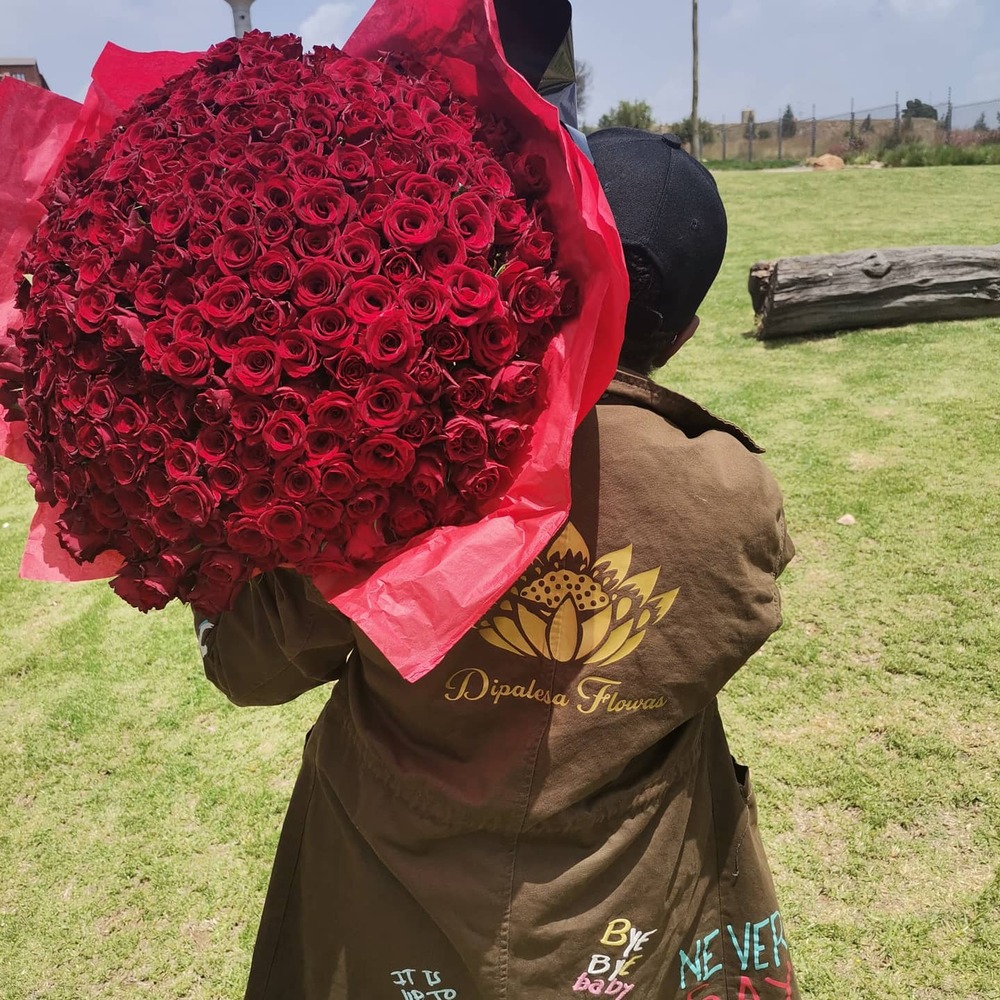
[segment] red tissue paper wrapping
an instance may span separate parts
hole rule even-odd
[[[510,119],[523,135],[525,151],[543,156],[550,181],[549,202],[564,264],[580,278],[581,307],[550,346],[544,360],[548,399],[536,422],[526,461],[499,504],[475,524],[439,528],[421,537],[362,581],[332,575],[313,578],[322,595],[358,625],[408,681],[415,681],[428,672],[522,572],[566,520],[570,504],[569,463],[573,431],[611,381],[621,345],[628,288],[620,241],[593,167],[561,126],[555,109],[504,61],[491,0],[441,0],[433,5],[397,0],[378,0],[343,48],[351,56],[374,58],[387,51],[415,56],[448,79],[456,93],[475,105]],[[0,140],[8,155],[0,167],[0,367],[11,342],[7,329],[14,317],[15,263],[44,212],[38,198],[76,140],[100,138],[136,99],[192,65],[202,53],[133,53],[109,44],[94,67],[92,86],[83,105],[8,78],[0,82]],[[22,578],[66,582],[104,579],[117,573],[122,560],[107,552],[92,562],[80,565],[61,547],[55,532],[60,509],[41,504],[32,522],[21,567]],[[0,455],[25,464],[32,458],[23,441],[24,424],[0,420]]]

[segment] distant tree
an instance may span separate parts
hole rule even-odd
[[[621,126],[650,130],[655,126],[651,106],[645,101],[622,101],[614,108],[601,116],[597,125],[602,128]]]
[[[588,62],[581,60],[575,60],[577,107],[579,117],[582,119],[588,105],[592,80],[592,68]]]
[[[669,130],[676,135],[685,143],[690,145],[693,133],[690,115],[682,120],[669,125]],[[711,123],[699,118],[699,135],[702,145],[709,144],[716,140],[715,128]]]
[[[868,114],[864,120],[861,126],[861,132],[866,133],[870,133],[874,131],[872,121],[871,114]]]
[[[790,104],[788,104],[782,116],[780,122],[780,135],[784,138],[790,138],[795,136],[797,132],[797,121]]]
[[[916,118],[931,119],[937,121],[939,117],[937,109],[932,105],[926,103],[918,99],[914,99],[906,101],[906,106],[902,113],[903,119],[918,119]]]
[[[987,124],[985,111],[979,115],[973,126],[973,130],[977,132],[985,132],[990,130]],[[998,120],[1000,120],[1000,115],[998,115]]]

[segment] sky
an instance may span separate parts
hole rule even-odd
[[[754,108],[758,122],[775,117],[789,103],[798,117],[831,116],[855,108],[868,109],[915,97],[939,105],[947,100],[949,87],[956,105],[1000,99],[1000,0],[700,0],[701,117],[714,121],[737,121],[742,109]],[[135,50],[201,50],[232,33],[232,12],[223,0],[0,0],[0,56],[34,57],[53,90],[80,101],[85,94],[92,65],[107,40]],[[691,112],[691,8],[689,0],[575,0],[574,34],[577,57],[592,66],[592,86],[584,120],[591,123],[621,100],[646,100],[660,123],[675,122]],[[368,7],[368,1],[255,0],[252,10],[253,26],[270,32],[299,32],[309,46],[318,42],[343,44]]]

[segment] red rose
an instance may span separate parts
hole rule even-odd
[[[318,494],[320,479],[319,473],[313,468],[299,464],[296,460],[280,464],[275,471],[275,481],[276,495],[280,498],[299,503],[303,503],[312,499]]]
[[[481,157],[476,162],[474,168],[474,178],[481,185],[493,193],[496,198],[504,199],[514,194],[514,187],[510,176],[501,164],[492,159]]]
[[[257,514],[262,512],[270,505],[274,498],[274,488],[271,476],[257,473],[246,477],[244,484],[237,497],[236,503],[241,510],[249,514]]]
[[[327,161],[330,172],[350,189],[361,187],[371,180],[374,176],[374,167],[370,158],[362,149],[344,144],[335,146]]]
[[[260,295],[266,298],[271,298],[282,295],[290,290],[295,283],[297,265],[293,256],[284,247],[277,247],[257,257],[250,271],[249,280],[251,287]]]
[[[223,427],[215,426],[206,426],[201,429],[195,442],[195,449],[200,460],[208,465],[217,464],[232,455],[236,443],[233,435]]]
[[[540,267],[530,268],[522,261],[513,261],[502,270],[499,277],[500,293],[510,307],[511,313],[518,322],[529,324],[540,322],[554,315],[559,305],[559,297],[547,278],[544,270]]]
[[[256,517],[237,514],[227,518],[225,525],[227,544],[236,552],[245,554],[258,564],[274,552],[274,543],[263,531]]]
[[[353,496],[360,481],[358,474],[345,455],[339,458],[330,457],[325,464],[321,472],[321,479],[320,488],[323,495],[333,501],[346,500]]]
[[[166,376],[179,383],[187,385],[205,385],[212,363],[212,355],[206,342],[195,338],[176,339],[166,347],[159,361],[159,368]]]
[[[342,392],[327,391],[322,393],[310,403],[308,411],[311,427],[327,430],[346,440],[352,436],[356,425],[355,402],[351,396]]]
[[[495,226],[494,215],[481,198],[472,192],[467,192],[457,196],[452,200],[448,213],[448,223],[450,228],[459,234],[469,252],[475,254],[484,253],[493,242]]]
[[[190,442],[172,440],[164,450],[164,467],[168,475],[175,480],[192,478],[199,472],[200,463],[196,448]]]
[[[468,329],[468,336],[472,359],[477,366],[489,372],[494,371],[511,360],[517,352],[519,337],[517,328],[509,320],[495,319]]]
[[[294,251],[300,258],[328,258],[333,254],[338,238],[338,230],[332,226],[325,227],[298,228],[292,236],[291,244]]]
[[[475,504],[481,504],[494,497],[500,492],[506,477],[504,467],[489,461],[481,468],[464,467],[456,473],[455,482],[461,496]]]
[[[463,415],[452,418],[445,426],[444,432],[445,440],[445,450],[448,458],[459,463],[466,463],[481,460],[486,456],[488,445],[487,433],[482,421],[470,415]]]
[[[429,351],[440,361],[452,363],[465,360],[470,356],[470,349],[469,340],[464,331],[448,323],[442,323],[424,332],[424,342]]]
[[[412,411],[408,419],[398,430],[399,436],[414,446],[418,447],[433,439],[438,439],[443,425],[443,419],[440,413],[429,407],[422,407]]]
[[[523,201],[510,198],[500,200],[495,206],[496,240],[503,244],[511,244],[516,242],[525,231],[528,224],[528,215]]]
[[[294,216],[290,211],[282,209],[275,209],[267,212],[260,221],[258,228],[262,242],[267,246],[277,248],[284,244],[288,241],[295,230],[296,222]]]
[[[203,482],[197,480],[181,483],[170,490],[168,499],[175,512],[186,521],[199,526],[206,524],[215,507],[215,499],[209,487]]]
[[[445,306],[444,296],[439,286],[435,283],[426,279],[412,278],[403,283],[399,290],[399,302],[404,312],[412,322],[421,326],[426,326],[439,322],[444,312]]]
[[[301,329],[316,345],[318,351],[323,354],[328,354],[332,351],[349,346],[355,342],[358,328],[357,324],[348,317],[344,309],[339,306],[323,306],[308,311],[301,319]]]
[[[467,369],[457,373],[452,385],[447,388],[446,395],[449,400],[457,411],[471,411],[477,413],[485,409],[491,397],[491,381],[488,376]]]
[[[108,466],[116,482],[122,485],[128,485],[134,482],[143,470],[144,464],[142,451],[137,453],[129,446],[119,444],[108,447],[107,458]]]
[[[114,441],[114,435],[106,424],[94,423],[86,423],[79,427],[76,434],[76,444],[80,457],[91,459],[99,458]]]
[[[258,255],[259,247],[257,240],[251,232],[245,229],[235,229],[224,233],[217,237],[213,245],[213,256],[218,266],[223,273],[230,275],[242,275],[250,270]]]
[[[462,265],[452,265],[442,271],[440,278],[448,294],[447,311],[448,318],[458,326],[469,326],[495,317],[500,314],[501,307],[497,282],[492,276]]]
[[[530,427],[506,418],[487,417],[485,422],[487,428],[491,451],[500,462],[507,462],[521,453],[529,438],[531,432]]]
[[[359,389],[357,397],[357,414],[361,421],[376,430],[391,431],[398,429],[407,419],[417,400],[414,391],[399,379],[390,375],[373,375],[367,379]]]
[[[370,275],[346,284],[340,302],[349,317],[362,326],[371,322],[384,312],[396,305],[396,288],[388,279],[380,275]]]
[[[276,503],[267,508],[261,515],[260,522],[261,529],[266,536],[279,543],[290,541],[303,532],[304,520],[302,510],[297,505],[286,503]]]
[[[385,490],[379,487],[370,487],[355,492],[346,505],[346,511],[356,523],[351,527],[355,532],[365,524],[371,525],[387,511],[389,503],[388,496]]]
[[[271,416],[263,428],[262,436],[273,456],[280,460],[300,453],[304,449],[306,427],[301,418],[292,413],[280,412]]]
[[[258,179],[255,188],[253,202],[259,207],[265,209],[285,209],[290,208],[293,202],[293,187],[288,179],[276,173],[270,173]]]
[[[273,403],[277,410],[302,416],[306,414],[310,403],[318,393],[314,388],[304,384],[301,388],[294,388],[290,386],[280,386],[273,395]]]
[[[224,460],[211,465],[207,471],[207,480],[209,485],[219,498],[232,496],[240,492],[245,483],[245,476],[242,470],[233,462]]]
[[[457,233],[446,227],[441,230],[420,252],[420,261],[427,274],[433,276],[438,275],[453,264],[464,264],[467,258],[467,252],[465,242]]]
[[[173,542],[180,542],[185,540],[191,535],[192,525],[189,520],[171,507],[161,506],[155,509],[151,518],[151,522],[154,529],[161,537]]]
[[[538,154],[530,154],[522,155],[510,152],[505,158],[505,164],[512,178],[518,195],[525,196],[538,196],[544,194],[548,189],[548,180],[546,172],[544,159]]]
[[[354,463],[359,472],[374,482],[386,485],[392,485],[402,482],[411,470],[415,460],[415,451],[411,444],[396,436],[385,432],[369,438],[354,449]]]
[[[396,192],[400,196],[423,201],[438,211],[443,213],[447,208],[451,195],[451,188],[440,181],[421,172],[412,172],[400,178],[396,185]]]
[[[342,183],[334,179],[327,179],[316,183],[295,193],[293,205],[295,213],[301,222],[308,226],[341,225],[357,207],[354,200],[348,195]]]
[[[131,436],[139,433],[148,425],[148,416],[133,400],[122,400],[115,407],[111,414],[110,426],[116,435],[123,436]]]
[[[493,388],[497,397],[505,402],[522,403],[532,400],[538,392],[542,366],[533,362],[513,362],[505,367],[494,377]]]
[[[305,508],[305,519],[308,524],[322,532],[327,533],[338,526],[342,520],[344,511],[342,505],[326,500],[318,500],[308,504]]]
[[[370,368],[360,351],[353,349],[345,349],[333,365],[333,359],[328,359],[324,364],[336,377],[337,381],[342,388],[350,392],[357,391],[366,381],[370,373]]]
[[[375,151],[375,169],[384,179],[391,183],[419,168],[422,156],[419,144],[406,139],[393,139],[389,138],[379,143]]]
[[[145,452],[154,457],[162,455],[171,440],[168,431],[157,425],[149,425],[140,432],[139,445]]]
[[[249,337],[242,340],[234,352],[231,367],[228,374],[230,383],[235,387],[253,395],[263,396],[272,392],[277,388],[281,373],[281,367],[274,343],[263,337]]]
[[[272,337],[289,327],[297,314],[289,303],[272,299],[266,299],[256,306],[253,317],[247,324],[259,334]]]
[[[158,201],[150,215],[150,226],[153,232],[159,240],[173,240],[180,234],[187,222],[190,212],[190,198],[179,191]]]
[[[141,566],[127,566],[111,581],[110,586],[121,598],[144,613],[154,610],[162,610],[174,595],[173,587],[166,581],[154,575],[146,575],[149,571]]]
[[[206,292],[200,304],[202,315],[210,325],[224,328],[233,327],[247,319],[252,313],[253,309],[249,289],[240,277],[228,276],[213,284]]]
[[[307,376],[319,367],[320,359],[315,343],[300,330],[283,330],[278,338],[277,347],[283,370],[289,377],[298,379]]]
[[[194,413],[198,420],[207,424],[217,423],[226,418],[230,411],[232,403],[232,395],[228,390],[219,388],[209,388],[198,394],[194,402]]]
[[[421,338],[403,310],[396,309],[387,311],[374,320],[364,331],[361,338],[360,348],[367,361],[376,369],[383,369],[396,365],[406,368],[415,360],[421,345]]]
[[[115,295],[113,289],[98,285],[84,289],[76,301],[75,320],[81,330],[92,333],[97,332],[108,317],[115,303]]]
[[[422,453],[416,458],[413,469],[408,480],[410,489],[414,496],[421,499],[432,499],[444,489],[446,473],[444,460],[440,456],[430,453]]]
[[[268,409],[263,401],[256,399],[249,400],[240,400],[232,405],[230,418],[234,429],[238,435],[245,436],[259,433],[268,419]]]
[[[431,242],[441,229],[442,221],[440,214],[424,202],[411,198],[398,198],[387,205],[383,213],[382,228],[385,237],[391,246],[414,250],[422,247]]]
[[[246,560],[236,553],[223,550],[207,551],[198,564],[196,572],[198,581],[198,588],[213,600],[217,608],[226,609],[231,603],[233,594],[244,575],[246,568]],[[189,598],[196,607],[205,607],[193,591]]]
[[[395,537],[399,539],[409,539],[429,529],[434,526],[433,515],[433,510],[416,499],[403,494],[393,498],[388,511],[390,529]]]
[[[362,223],[352,223],[345,228],[336,241],[335,252],[340,263],[351,273],[360,275],[376,273],[381,265],[379,239],[375,232]]]
[[[294,283],[293,296],[295,303],[305,309],[309,309],[334,303],[343,283],[343,275],[340,269],[329,261],[321,260],[307,260],[300,266]]]
[[[292,178],[299,182],[311,184],[329,177],[330,173],[326,159],[317,152],[304,152],[296,155],[291,159],[288,168]]]
[[[381,225],[385,210],[393,198],[387,189],[379,189],[376,184],[360,202],[358,210],[358,221],[368,226],[376,227]]]

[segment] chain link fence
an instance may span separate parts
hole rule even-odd
[[[760,118],[755,111],[745,110],[737,123],[702,124],[702,158],[708,161],[801,161],[830,152],[846,159],[862,156],[876,157],[886,150],[902,144],[920,142],[930,146],[950,145],[965,146],[1000,143],[1000,97],[991,101],[958,104],[948,101],[938,104],[912,101],[858,109],[823,117],[816,117],[815,109],[778,109],[775,118]]]

